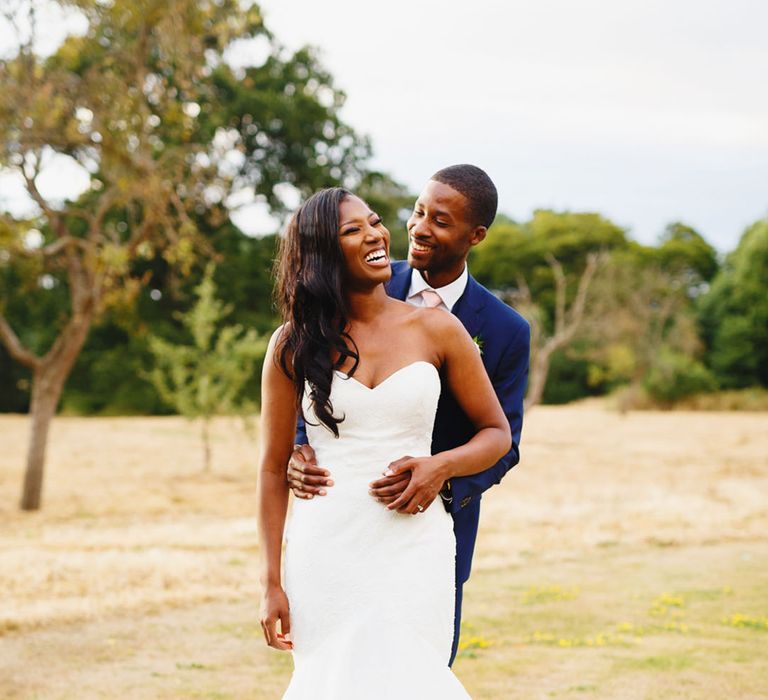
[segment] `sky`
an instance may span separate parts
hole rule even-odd
[[[747,224],[768,214],[768,3],[763,0],[478,0],[453,6],[433,0],[390,0],[378,3],[344,0],[262,0],[266,24],[289,50],[313,44],[347,98],[341,117],[373,142],[375,167],[385,171],[417,193],[433,172],[451,163],[470,162],[486,170],[499,188],[500,211],[523,221],[537,208],[600,212],[626,228],[635,239],[653,244],[668,223],[679,220],[693,226],[723,253],[733,249]],[[51,192],[78,185],[84,175],[62,161],[51,165],[41,184]],[[246,206],[235,217],[240,227],[252,233],[268,230],[270,224],[256,208]],[[47,23],[46,44],[54,46],[67,24],[54,17]],[[13,204],[16,184],[0,173],[0,203]],[[249,61],[248,47],[238,52],[236,60]],[[0,52],[8,42],[0,26]]]
[[[307,43],[319,47],[324,62],[348,97],[342,116],[359,131],[371,137],[375,153],[374,164],[418,192],[434,171],[452,163],[471,162],[487,170],[499,189],[500,210],[517,219],[526,219],[536,207],[599,212],[628,228],[633,237],[652,244],[670,221],[681,220],[696,228],[721,251],[732,250],[746,225],[768,214],[768,4],[765,0],[474,0],[462,3],[428,0],[389,0],[379,3],[344,0],[262,0],[266,24],[289,49]]]

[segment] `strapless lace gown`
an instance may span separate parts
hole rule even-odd
[[[403,456],[429,456],[434,419],[441,386],[438,372],[432,364],[421,360],[401,368],[373,389],[339,372],[333,376],[331,396],[335,416],[344,416],[338,440],[316,420],[306,393],[304,399],[308,438],[316,453],[318,463],[331,471],[334,483],[325,496],[308,500],[295,499],[286,532],[285,585],[290,606],[294,672],[283,700],[352,700],[465,699],[470,697],[448,667],[453,635],[455,583],[455,543],[451,517],[438,501],[423,513],[412,516],[389,511],[368,494],[368,483],[378,478],[389,463]]]

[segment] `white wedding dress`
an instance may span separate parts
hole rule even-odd
[[[438,372],[430,362],[420,361],[404,366],[372,389],[338,371],[332,380],[331,397],[334,416],[344,416],[338,440],[317,420],[305,391],[304,404],[308,437],[320,465],[330,469],[334,483],[325,496],[309,500],[295,499],[286,532],[285,583],[290,609],[294,672],[283,700],[403,700],[439,697],[443,700],[470,698],[448,666],[454,629],[455,545],[451,518],[438,500],[424,512],[413,516],[391,511],[368,494],[370,482],[380,477],[388,464],[404,456],[429,456],[432,430],[441,386]]]

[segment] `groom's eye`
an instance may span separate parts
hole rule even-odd
[[[372,226],[377,226],[383,223],[383,219],[381,217],[377,216],[371,223]]]

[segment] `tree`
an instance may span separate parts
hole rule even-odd
[[[0,301],[0,338],[10,356],[30,370],[32,427],[21,504],[22,509],[39,509],[48,431],[65,383],[92,326],[110,308],[133,300],[150,278],[146,266],[158,259],[182,275],[189,273],[198,253],[212,251],[200,227],[214,228],[227,219],[227,195],[247,183],[268,200],[276,200],[277,179],[296,184],[307,181],[299,158],[281,160],[281,155],[298,151],[306,132],[283,132],[272,119],[273,134],[261,124],[258,109],[286,88],[280,77],[281,66],[293,62],[265,30],[258,7],[233,0],[128,0],[119,3],[85,0],[72,3],[88,21],[83,36],[70,36],[50,58],[35,54],[35,0],[6,3],[5,19],[15,26],[20,42],[15,55],[0,61],[0,168],[18,174],[37,210],[23,218],[0,211],[0,265],[4,272]],[[324,171],[330,180],[354,176],[354,159],[366,153],[366,144],[347,129],[317,126],[325,141],[313,140],[313,148],[331,152],[312,169],[313,177]],[[240,80],[222,59],[234,40],[259,38],[270,45],[267,73],[274,78],[259,85]],[[54,158],[79,164],[89,185],[77,201],[58,202],[46,197],[39,179]],[[263,99],[238,121],[258,146],[238,165],[233,153],[247,149],[230,134],[231,110],[222,118],[223,85],[245,90],[258,89]],[[302,59],[304,80],[319,92],[306,91],[301,107],[317,103],[334,118],[342,97],[322,74],[314,84],[313,63]],[[32,318],[24,311],[52,290],[64,290],[42,329],[37,307]],[[21,302],[13,280],[18,279],[35,295]],[[270,176],[259,179],[259,161],[284,165],[266,168]],[[301,113],[296,109],[289,123],[302,124]]]
[[[659,268],[672,274],[688,287],[690,297],[697,295],[702,284],[710,282],[719,269],[719,264],[716,251],[695,229],[681,222],[673,222],[667,226],[661,238],[659,247],[650,255],[656,258]]]
[[[552,356],[555,352],[564,348],[573,340],[582,323],[592,280],[605,258],[605,253],[593,251],[588,254],[583,269],[578,278],[576,293],[570,305],[566,306],[566,299],[568,283],[562,264],[551,254],[545,255],[553,273],[556,300],[553,324],[548,334],[540,307],[533,302],[530,291],[523,277],[519,278],[517,290],[509,295],[511,302],[518,307],[531,323],[531,362],[525,406],[529,408],[541,402],[549,373]]]
[[[158,336],[150,336],[149,343],[156,365],[147,376],[164,400],[189,419],[201,418],[201,432],[204,454],[204,471],[209,471],[211,460],[210,435],[210,421],[214,415],[228,413],[244,406],[253,406],[252,402],[243,402],[242,391],[266,351],[266,339],[259,337],[253,328],[245,332],[239,324],[221,326],[221,321],[232,312],[232,305],[226,305],[216,299],[216,288],[213,278],[214,266],[209,263],[202,281],[195,290],[197,300],[188,312],[178,316],[191,337],[193,343],[184,345],[171,343]]]
[[[691,290],[697,289],[701,279],[692,277],[690,268],[676,264],[667,265],[659,249],[634,243],[626,249],[612,253],[593,289],[591,310],[580,332],[582,355],[590,361],[590,377],[592,382],[610,386],[628,384],[637,389],[642,386],[657,400],[667,403],[690,393],[714,388],[714,381],[698,360],[702,347],[693,313]]]
[[[597,214],[537,210],[530,222],[519,224],[504,218],[494,224],[485,243],[473,252],[473,270],[479,280],[499,290],[500,295],[527,318],[532,327],[530,372],[526,405],[530,407],[540,402],[544,393],[553,355],[569,346],[575,338],[587,311],[591,285],[606,256],[606,251],[627,245],[624,230]]]
[[[690,394],[715,389],[717,383],[700,361],[702,346],[693,310],[693,303],[706,287],[718,268],[717,252],[691,227],[678,221],[667,226],[657,246],[646,246],[634,242],[625,248],[613,252],[593,290],[592,308],[580,334],[583,345],[582,353],[591,363],[589,373],[592,382],[610,386],[628,384],[634,389],[624,396],[631,401],[641,386],[655,400],[667,404]]]
[[[768,387],[768,218],[748,226],[735,250],[729,255],[723,267],[713,281],[709,292],[702,297],[698,306],[699,319],[707,349],[707,362],[724,387],[739,388],[758,385]]]

